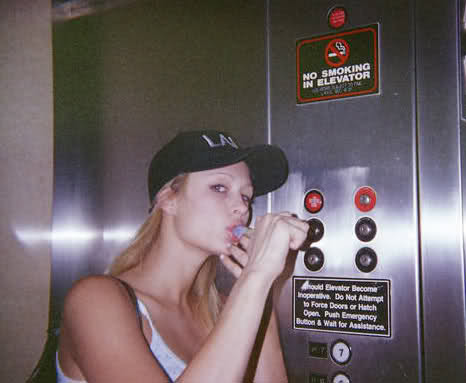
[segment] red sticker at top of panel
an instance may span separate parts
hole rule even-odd
[[[347,18],[347,14],[346,10],[342,7],[336,7],[332,9],[331,9],[328,16],[328,20],[329,26],[336,29],[342,27],[346,22]]]

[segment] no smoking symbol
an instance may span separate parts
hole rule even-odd
[[[325,59],[328,65],[334,67],[338,67],[342,65],[347,61],[349,57],[350,49],[348,44],[345,40],[341,39],[335,39],[330,41],[327,46],[325,50]]]

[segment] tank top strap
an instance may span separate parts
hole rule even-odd
[[[148,320],[152,332],[151,337],[150,348],[153,354],[167,374],[174,381],[183,371],[186,367],[186,363],[181,359],[170,349],[156,329],[154,324],[146,307],[142,301],[138,298],[138,304],[141,314]]]

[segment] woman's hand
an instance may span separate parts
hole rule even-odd
[[[256,220],[255,229],[247,248],[249,261],[242,272],[252,272],[261,274],[274,279],[283,271],[289,250],[298,250],[307,237],[309,226],[308,224],[289,213],[281,213],[277,214],[268,214]]]
[[[249,257],[247,252],[244,250],[248,248],[250,237],[253,233],[254,229],[248,229],[248,231],[242,235],[238,243],[231,245],[230,252],[230,256],[222,254],[220,255],[220,259],[226,268],[237,278],[239,278],[241,274],[243,269],[249,261]]]
[[[282,272],[285,265],[286,257],[290,249],[293,250],[298,250],[307,237],[309,227],[307,223],[297,218],[289,213],[281,213],[277,214],[268,214],[256,220],[255,230],[250,230],[241,237],[238,245],[233,245],[231,249],[231,254],[232,258],[225,256],[220,257],[225,266],[234,274],[236,278],[239,278],[243,271],[264,273],[274,279]]]

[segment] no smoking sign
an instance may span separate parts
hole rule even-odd
[[[328,65],[333,67],[337,67],[341,66],[346,63],[348,59],[350,51],[349,44],[345,40],[341,39],[335,39],[330,41],[327,46],[325,52],[325,58]]]
[[[296,46],[297,98],[297,103],[305,103],[371,94],[378,94],[379,90],[378,45],[378,24],[371,25],[333,34],[315,37],[298,41]]]

